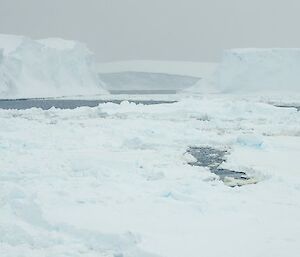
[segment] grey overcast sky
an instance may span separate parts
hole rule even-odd
[[[61,37],[67,39],[73,39],[85,42],[92,51],[94,51],[99,61],[108,61],[138,59],[169,60],[198,61],[214,61],[220,58],[222,49],[236,47],[300,47],[300,35],[299,31],[300,19],[300,0],[295,0],[0,0],[0,33],[19,34],[30,36],[34,38],[55,37]]]

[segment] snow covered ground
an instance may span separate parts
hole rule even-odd
[[[300,112],[293,108],[281,108],[268,104],[271,98],[224,95],[186,96],[178,103],[146,106],[125,102],[119,105],[110,103],[102,104],[94,108],[84,107],[72,110],[51,109],[46,111],[38,109],[22,110],[0,110],[0,257],[57,257],[77,256],[90,257],[155,257],[199,257],[238,256],[253,257],[269,256],[276,257],[295,257],[300,251],[300,174],[299,170],[300,142]],[[227,186],[206,168],[188,165],[194,159],[186,152],[189,146],[208,146],[228,150],[229,154],[222,167],[245,172],[259,180],[257,184],[231,188]],[[285,98],[281,95],[281,102],[290,103],[300,102],[300,98]]]

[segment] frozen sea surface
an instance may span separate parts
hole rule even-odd
[[[300,113],[294,108],[281,108],[261,101],[261,99],[227,95],[207,95],[199,98],[190,97],[171,104],[144,105],[124,101],[120,103],[102,103],[94,107],[81,107],[74,109],[53,109],[0,110],[0,256],[9,257],[122,257],[214,257],[218,256],[247,257],[269,256],[276,257],[295,257],[300,251],[300,177],[298,160],[300,155]],[[189,165],[197,160],[186,150],[192,146],[210,147],[214,149],[226,149],[230,153],[217,168],[243,172],[258,179],[258,183],[234,188],[226,186],[220,178],[205,167]],[[281,96],[282,102],[289,104],[289,99]]]

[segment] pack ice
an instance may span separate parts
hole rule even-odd
[[[273,49],[233,49],[224,51],[222,63],[221,63],[218,75],[218,85],[220,90],[224,92],[253,92],[262,91],[269,92],[280,91],[300,92],[300,49],[292,49],[277,48]]]
[[[105,92],[97,76],[95,61],[92,54],[83,43],[54,38],[38,40],[34,40],[27,37],[10,35],[0,35],[0,98],[41,97],[72,95],[97,94]]]

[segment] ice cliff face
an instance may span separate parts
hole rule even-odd
[[[221,92],[264,92],[278,91],[293,92],[300,92],[300,49],[232,49],[224,52],[222,63],[221,63],[218,75],[218,86]]]
[[[37,97],[62,96],[65,95],[84,95],[105,93],[97,76],[97,72],[93,54],[83,44],[76,42],[53,38],[40,40],[34,40],[24,37],[9,35],[0,35],[0,98]]]

